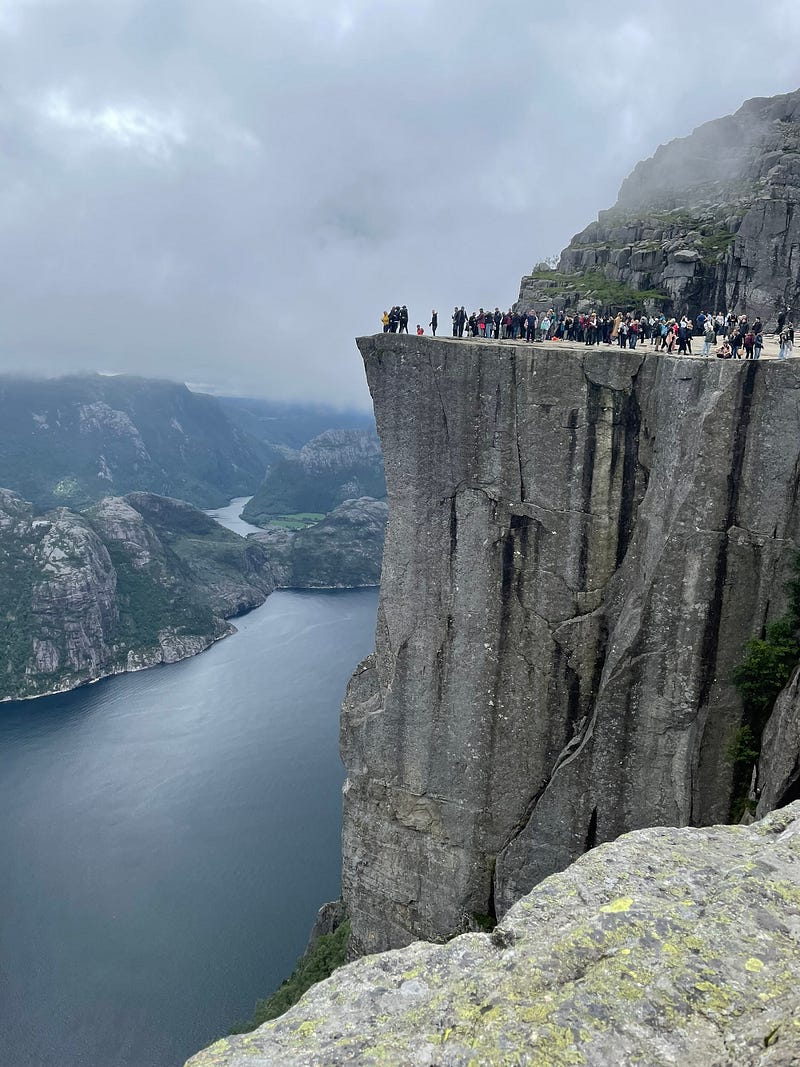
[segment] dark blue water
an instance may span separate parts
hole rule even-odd
[[[359,660],[373,648],[377,590],[338,593],[275,593],[264,606],[237,622],[240,632],[193,659],[37,701],[0,705],[0,1066],[12,1067],[172,1067],[250,1014],[255,1000],[273,990],[303,950],[318,905],[339,895],[342,772],[337,753],[338,709],[348,677]]]

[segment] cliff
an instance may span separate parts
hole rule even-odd
[[[271,571],[279,588],[344,589],[377,586],[380,582],[381,564],[388,507],[385,501],[363,497],[358,499],[346,500],[319,522],[305,529],[293,530],[274,528],[249,535],[249,539],[264,547],[269,558]]]
[[[265,525],[276,517],[309,514],[323,517],[347,500],[362,497],[381,498],[385,496],[385,483],[380,447],[376,434],[371,430],[328,430],[311,440],[298,451],[283,456],[270,467],[262,483],[243,511],[243,518],[257,525]]]
[[[730,746],[743,720],[742,703],[730,680],[745,641],[784,611],[786,583],[799,540],[797,434],[800,423],[800,364],[671,358],[637,351],[473,343],[381,335],[360,340],[383,450],[390,506],[375,652],[354,675],[342,711],[341,751],[348,776],[344,794],[343,895],[352,920],[354,953],[394,948],[418,938],[439,940],[506,911],[542,879],[625,831],[652,825],[707,825],[728,820],[734,787]]]
[[[700,830],[646,829],[594,850],[562,874],[551,877],[515,906],[492,934],[464,934],[443,947],[423,944],[357,961],[314,988],[284,1016],[247,1035],[223,1040],[191,1059],[186,1067],[331,1067],[358,1064],[397,1067],[555,1067],[590,1063],[594,1067],[672,1067],[676,1064],[715,1067],[789,1067],[800,1062],[800,807],[799,803],[750,828],[724,827]]]
[[[800,307],[800,284],[796,262],[800,252],[800,90],[786,95],[748,100],[735,114],[702,125],[689,136],[660,147],[651,159],[640,163],[622,185],[616,205],[577,235],[561,255],[557,271],[537,270],[522,280],[518,308],[641,308],[645,290],[651,304],[677,313],[724,310],[759,315],[771,329],[781,309]]]
[[[38,516],[30,504],[4,489],[0,494],[0,701],[64,691],[108,675],[173,661],[197,653],[234,630],[224,619],[260,604],[275,587],[265,550],[220,527],[201,512],[182,502],[143,493],[103,500],[84,514],[61,508]]]

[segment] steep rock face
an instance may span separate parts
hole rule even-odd
[[[190,1060],[186,1067],[293,1067],[393,1065],[399,1067],[564,1067],[585,1063],[597,1067],[793,1067],[800,1059],[800,804],[749,828],[720,827],[702,830],[644,830],[597,849],[562,874],[553,876],[516,905],[491,936],[469,933],[443,946],[420,944],[353,963],[312,989],[289,1013],[246,1036],[224,1039]]]
[[[269,469],[263,482],[242,513],[245,520],[261,525],[276,516],[304,513],[326,515],[346,500],[365,496],[380,498],[385,497],[385,482],[379,442],[375,433],[367,430],[330,430],[319,435],[297,452],[280,459]]]
[[[762,737],[762,747],[757,778],[757,785],[759,794],[757,813],[760,817],[775,808],[800,798],[800,667],[778,698]]]
[[[0,701],[63,691],[108,675],[178,660],[201,651],[234,630],[224,619],[260,604],[275,587],[265,550],[228,531],[186,503],[146,494],[106,499],[82,515],[62,508],[37,517],[31,505],[6,490],[0,493]]]
[[[355,674],[342,710],[341,750],[348,777],[344,795],[343,894],[351,916],[356,953],[396,947],[419,937],[438,940],[471,925],[474,916],[502,914],[537,882],[567,865],[589,848],[634,828],[660,824],[708,824],[728,818],[733,775],[727,748],[742,720],[742,705],[730,679],[744,642],[785,609],[784,588],[798,540],[800,364],[689,360],[635,352],[463,343],[381,335],[360,340],[383,446],[390,506],[375,654]]]
[[[800,95],[799,91],[779,97],[749,100],[733,115],[704,124],[689,136],[660,147],[652,158],[639,164],[622,186],[617,204],[576,236],[562,254],[557,272],[538,271],[522,280],[519,307],[640,306],[635,290],[661,291],[667,299],[660,304],[677,313],[733,309],[762,317],[766,325],[773,325],[780,309],[800,307]],[[609,299],[604,278],[630,290]]]
[[[296,531],[273,529],[250,535],[249,540],[255,541],[266,549],[277,584],[282,588],[305,588],[342,589],[375,586],[380,582],[382,553],[389,506],[384,501],[364,497],[345,501],[318,523],[304,530]]]

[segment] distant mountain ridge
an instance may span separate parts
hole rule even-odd
[[[264,480],[243,512],[243,517],[254,524],[264,523],[277,516],[307,513],[328,514],[347,500],[365,497],[384,499],[386,491],[382,457],[377,434],[374,430],[350,429],[326,430],[306,444],[299,451],[280,457],[268,471]]]
[[[80,375],[46,380],[27,380],[16,377],[0,377],[0,483],[41,508],[57,506],[82,507],[106,496],[135,490],[154,492],[186,500],[201,507],[221,506],[234,496],[250,494],[263,476],[267,455],[259,443],[231,423],[217,399],[190,391],[184,384],[124,376]]]

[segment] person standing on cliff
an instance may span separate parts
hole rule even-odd
[[[384,333],[389,332],[389,324],[390,320],[388,312],[385,310],[381,319]]]
[[[464,330],[467,320],[467,314],[464,305],[462,305],[459,310],[458,315],[458,336],[459,338],[463,337]]]
[[[707,317],[704,327],[704,337],[702,355],[706,357],[710,355],[712,345],[716,343],[716,339],[713,320]]]
[[[436,310],[432,310],[430,323],[429,324],[432,331],[432,334],[435,338],[438,325],[438,315]]]
[[[409,319],[407,307],[403,305],[400,311],[400,327],[399,332],[408,334],[408,323]]]

